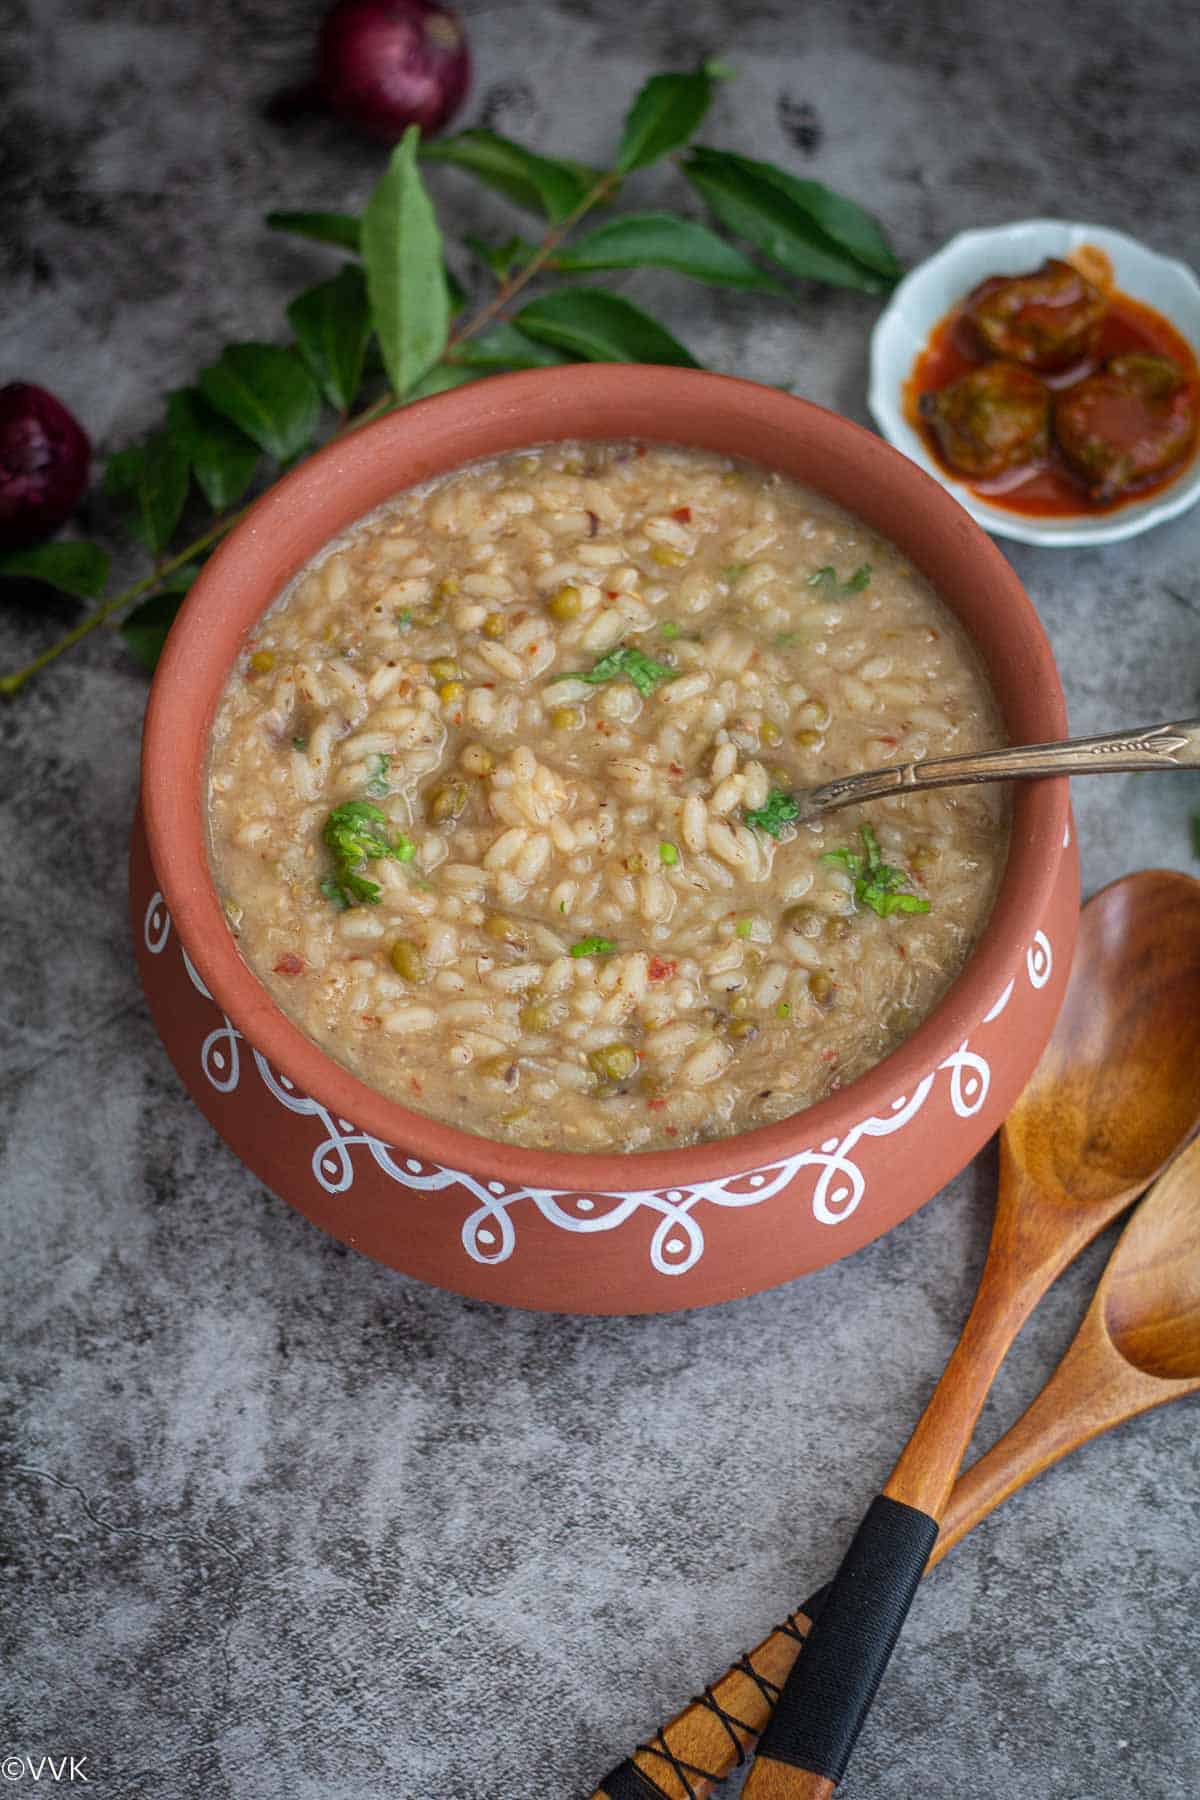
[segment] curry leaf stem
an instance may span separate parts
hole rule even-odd
[[[116,595],[102,602],[71,630],[20,669],[0,675],[0,695],[14,696],[26,682],[125,607],[156,592],[164,578],[220,541],[246,516],[255,502],[251,502],[231,515],[219,519],[206,531],[151,572]],[[497,290],[490,300],[448,338],[443,355],[447,354],[490,324],[542,269],[576,224],[613,192],[620,178],[611,170],[599,178],[567,217],[548,231],[529,258]],[[329,441],[334,442],[388,411],[404,398],[390,391],[375,402],[338,426]]]

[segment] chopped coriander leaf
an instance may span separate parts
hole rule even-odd
[[[376,765],[371,778],[367,783],[366,792],[376,798],[386,797],[390,791],[387,777],[391,759],[390,754],[380,753],[377,758]]]
[[[856,568],[846,581],[840,581],[833,565],[826,565],[818,569],[807,578],[807,586],[827,588],[831,595],[848,596],[862,592],[869,584],[873,568],[869,563],[863,563]]]
[[[570,955],[575,958],[612,954],[617,947],[614,941],[599,935],[586,937],[570,947]]]
[[[772,789],[763,807],[746,811],[744,816],[747,823],[776,838],[780,836],[785,826],[797,818],[801,809],[794,797],[778,789]]]
[[[367,861],[387,858],[408,863],[415,855],[415,845],[402,832],[393,843],[385,834],[388,823],[383,811],[368,802],[345,802],[332,810],[323,829],[323,840],[334,856],[334,874],[321,883],[321,894],[341,907],[357,904],[378,904],[381,888],[359,873]]]
[[[846,847],[822,854],[821,860],[828,864],[842,867],[853,877],[855,904],[867,907],[883,918],[899,914],[922,914],[931,911],[931,902],[903,889],[911,888],[911,878],[906,871],[883,862],[878,840],[870,825],[864,825],[860,832],[866,854],[860,854]]]
[[[779,1019],[784,1020],[788,1019],[791,1014],[791,1006],[789,1002],[783,1001],[776,1006],[776,1015]]]
[[[388,824],[385,814],[378,808],[366,802],[352,801],[341,804],[332,810],[323,830],[324,841],[338,859],[354,864],[370,859],[392,858],[402,861],[411,860],[416,851],[414,845],[402,833],[395,844],[391,843],[380,829]]]
[[[776,634],[773,641],[776,648],[786,649],[795,646],[800,640],[800,634],[796,631],[785,631]]]
[[[320,892],[340,910],[359,904],[378,905],[381,892],[379,885],[344,869],[340,864],[338,876],[325,878],[320,885]]]
[[[1193,854],[1200,859],[1200,812],[1192,816],[1191,824],[1192,828]]]
[[[723,568],[720,572],[723,579],[730,584],[735,584],[745,571],[746,564],[734,563]]]
[[[643,697],[648,697],[661,682],[675,679],[678,672],[651,658],[633,646],[621,645],[598,660],[591,671],[571,671],[551,678],[551,683],[568,679],[579,679],[590,685],[595,685],[623,676],[627,677]]]
[[[381,891],[380,886],[339,863],[335,876],[324,879],[319,890],[340,909],[360,904],[378,904]]]
[[[679,858],[678,846],[669,841],[662,841],[658,847],[660,861],[664,866],[671,867],[677,865]]]
[[[395,622],[398,628],[405,629],[411,625],[412,621],[412,611],[407,609],[399,612],[395,615]]]
[[[659,635],[668,642],[678,639],[681,634],[681,626],[674,621],[668,620],[662,622],[659,627]]]
[[[931,902],[908,892],[891,892],[872,885],[863,890],[862,901],[880,916],[886,918],[896,913],[911,914],[922,914],[931,911]]]
[[[308,746],[308,738],[305,736],[294,736],[292,739],[293,748],[300,752],[306,751]]]
[[[753,928],[752,921],[748,919],[738,920],[735,926],[735,936],[740,939],[745,939],[750,937]]]

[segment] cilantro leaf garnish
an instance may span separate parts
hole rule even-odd
[[[395,845],[389,841],[381,827],[386,829],[388,822],[385,815],[378,807],[362,801],[352,801],[341,804],[332,810],[323,829],[323,839],[338,860],[345,860],[353,866],[365,860],[391,857],[401,861],[411,860],[416,849],[402,833]]]
[[[378,904],[381,892],[379,885],[365,878],[360,872],[367,861],[386,859],[408,862],[415,856],[415,844],[402,832],[393,843],[385,836],[388,823],[383,811],[368,802],[352,800],[332,809],[323,829],[323,840],[334,856],[334,873],[320,884],[322,895],[340,908],[358,904]]]
[[[766,803],[760,808],[747,810],[744,815],[746,823],[759,829],[776,838],[780,837],[784,827],[796,819],[800,812],[799,804],[792,795],[777,789],[770,791]]]
[[[578,678],[591,686],[623,676],[627,677],[643,697],[648,697],[661,682],[677,679],[677,671],[655,660],[633,646],[622,645],[600,658],[590,671],[570,671],[551,678],[552,682]]]
[[[613,954],[617,948],[616,942],[606,937],[597,935],[586,937],[570,947],[570,955],[574,958]]]
[[[366,792],[373,797],[378,798],[386,797],[391,792],[387,778],[391,760],[390,754],[380,753],[377,758],[376,765],[371,778],[367,783]]]
[[[825,565],[818,569],[807,578],[807,585],[827,589],[831,595],[848,596],[862,592],[869,584],[873,568],[869,563],[863,563],[856,568],[846,581],[839,580],[836,570],[832,565]]]
[[[319,890],[324,898],[331,902],[339,910],[344,910],[353,903],[348,888],[344,888],[338,880],[332,877],[326,877],[319,885]]]
[[[884,918],[897,914],[922,914],[931,911],[931,902],[903,889],[911,888],[911,878],[906,871],[883,862],[878,840],[870,825],[864,825],[860,831],[866,853],[862,855],[846,847],[822,854],[823,863],[844,867],[854,880],[854,896],[857,904],[868,908]]]

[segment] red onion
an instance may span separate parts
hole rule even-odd
[[[454,13],[427,0],[341,0],[325,19],[320,38],[318,86],[323,100],[333,112],[369,136],[390,144],[399,140],[408,125],[416,123],[427,136],[442,128],[461,104],[470,78],[470,61],[464,29]]]
[[[91,451],[90,441],[71,413],[47,390],[29,383],[15,382],[0,388],[0,549],[26,547],[50,536],[73,513],[87,485]]]

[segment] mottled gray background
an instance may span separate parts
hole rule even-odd
[[[97,1794],[218,1800],[569,1800],[822,1577],[899,1448],[951,1346],[983,1256],[995,1173],[990,1152],[910,1223],[848,1262],[777,1292],[695,1315],[604,1321],[520,1315],[436,1293],[341,1250],[256,1185],[186,1101],[148,1022],[129,954],[122,890],[145,679],[104,633],[0,712],[4,1269],[9,1381],[3,1752],[83,1753]],[[708,136],[828,180],[876,208],[911,261],[962,227],[1045,213],[1110,223],[1184,258],[1200,251],[1195,12],[1166,4],[787,3],[469,4],[478,76],[464,118],[602,162],[629,94],[648,70],[723,51],[741,73],[720,95]],[[380,169],[379,153],[322,123],[283,131],[260,116],[271,91],[302,72],[320,0],[2,0],[0,378],[46,382],[76,410],[106,452],[154,424],[161,398],[235,337],[281,335],[281,303],[330,265],[322,253],[273,239],[258,222],[269,205],[358,205]],[[1193,1800],[1198,1791],[1196,1412],[1182,1405],[1103,1440],[1011,1502],[960,1549],[923,1592],[844,1791],[864,1799]],[[1009,550],[1055,641],[1077,729],[1200,711],[1200,513],[1130,543],[1085,553]],[[866,345],[876,302],[814,291],[795,310],[642,276],[630,281],[713,366],[783,383],[863,419]],[[1078,785],[1086,888],[1145,864],[1187,866],[1196,781],[1182,777]],[[983,1420],[991,1439],[1037,1389],[1071,1332],[1104,1257],[1100,1246],[1067,1277],[1020,1341]],[[76,616],[72,605],[8,593],[0,610],[0,663],[16,662]],[[448,223],[510,225],[517,217],[446,171],[433,180]]]

